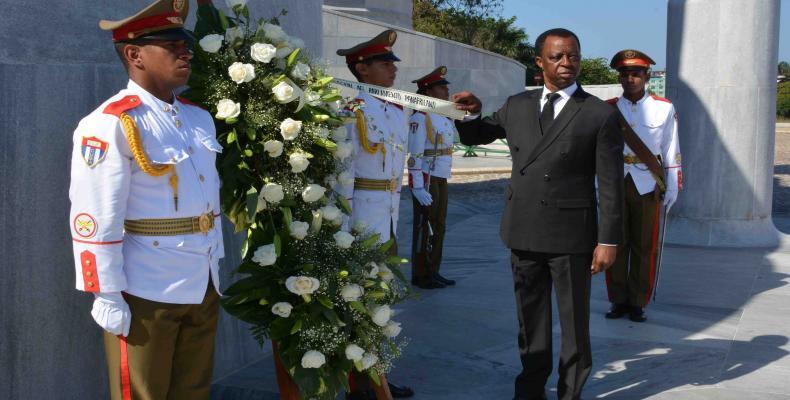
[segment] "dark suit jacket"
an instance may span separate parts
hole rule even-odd
[[[512,249],[550,253],[591,253],[597,243],[619,244],[622,238],[623,166],[623,138],[618,129],[615,109],[599,99],[583,91],[580,87],[570,98],[546,133],[542,135],[539,120],[541,90],[526,91],[510,97],[500,109],[490,117],[456,123],[462,144],[471,145],[487,144],[497,139],[506,138],[511,152],[513,166],[500,233],[505,244]],[[595,178],[598,177],[598,205],[596,209]]]

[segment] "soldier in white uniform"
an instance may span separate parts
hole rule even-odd
[[[409,151],[410,155],[407,163],[409,171],[409,183],[413,196],[414,220],[414,231],[412,247],[412,284],[427,289],[440,288],[455,284],[454,280],[448,279],[439,274],[442,255],[448,199],[448,191],[447,180],[451,177],[453,145],[456,129],[453,121],[446,117],[432,113],[415,112],[410,119]],[[446,66],[440,66],[428,74],[414,81],[418,87],[417,93],[447,101],[449,97],[448,81],[444,78],[447,72]],[[422,224],[427,220],[430,224],[432,235],[430,239],[422,237]]]
[[[649,78],[649,67],[655,63],[649,56],[637,50],[624,50],[617,53],[611,61],[611,67],[618,70],[620,82],[624,91],[623,96],[608,100],[611,104],[616,105],[626,121],[663,168],[665,190],[662,197],[662,189],[647,166],[627,144],[624,148],[625,205],[624,210],[625,231],[624,244],[618,246],[617,262],[606,272],[608,293],[613,306],[606,314],[606,318],[619,318],[627,313],[633,322],[642,322],[646,320],[644,308],[648,303],[654,287],[662,207],[670,208],[675,201],[682,186],[681,161],[677,128],[677,117],[674,107],[669,100],[647,93],[645,88]]]
[[[76,288],[96,296],[91,314],[103,330],[112,399],[208,399],[213,365],[213,351],[219,303],[218,261],[224,254],[220,225],[219,179],[215,165],[216,155],[220,150],[211,114],[174,94],[174,90],[186,84],[190,74],[192,35],[182,27],[188,11],[188,2],[181,0],[160,0],[132,16],[120,21],[101,21],[100,28],[112,31],[113,40],[130,78],[128,86],[102,104],[80,122],[73,135],[70,195],[71,205],[70,222],[76,268]]]
[[[348,126],[348,135],[353,144],[352,167],[354,178],[353,187],[342,187],[338,190],[348,199],[352,206],[351,224],[362,222],[372,231],[379,234],[382,242],[396,237],[401,186],[408,143],[408,120],[401,106],[361,93],[355,100],[356,122]],[[392,87],[398,70],[394,63],[401,60],[391,51],[398,35],[392,30],[386,30],[370,40],[348,49],[337,50],[338,56],[344,56],[349,69],[359,82],[385,87]],[[352,392],[348,398],[355,399],[369,398],[370,394],[364,390],[367,382],[362,379],[352,379]],[[410,388],[389,383],[389,389],[393,397],[412,397],[414,392]],[[392,247],[393,254],[397,254],[397,244]]]

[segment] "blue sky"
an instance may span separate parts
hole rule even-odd
[[[554,27],[565,27],[575,32],[580,37],[583,57],[602,57],[610,59],[613,54],[624,48],[635,48],[645,51],[657,62],[655,69],[660,70],[665,68],[666,62],[665,52],[666,34],[667,0],[510,0],[504,0],[504,8],[502,13],[504,17],[517,16],[516,25],[525,29],[529,36],[530,43],[534,41],[541,32]],[[779,59],[790,62],[790,0],[781,0]],[[640,18],[632,18],[635,12],[641,13]]]

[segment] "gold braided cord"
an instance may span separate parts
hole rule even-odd
[[[431,145],[435,144],[434,132],[433,128],[432,121],[429,114],[425,113],[426,134]],[[439,144],[443,144],[443,137],[439,135],[435,135],[439,137],[438,138]]]
[[[367,152],[371,154],[375,154],[380,147],[382,154],[386,154],[386,148],[381,144],[375,144],[371,146],[368,140],[367,133],[367,124],[364,117],[362,110],[359,109],[355,110],[356,122],[356,127],[359,134],[359,137],[362,148]]]
[[[175,167],[173,164],[161,165],[153,164],[145,152],[142,143],[139,130],[133,118],[126,113],[121,113],[119,117],[127,139],[130,150],[136,162],[142,171],[149,175],[157,177],[170,173],[169,184],[173,190],[173,194],[176,210],[178,207],[178,178]]]

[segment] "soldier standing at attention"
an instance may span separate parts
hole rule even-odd
[[[182,27],[188,12],[187,0],[159,0],[132,16],[119,21],[100,21],[100,28],[112,31],[112,39],[129,77],[128,86],[106,101],[81,121],[73,134],[70,192],[70,221],[76,270],[76,288],[95,295],[91,315],[103,329],[111,399],[208,399],[213,366],[214,343],[219,303],[218,261],[225,254],[220,226],[219,179],[215,164],[216,154],[221,151],[211,114],[174,95],[176,89],[185,85],[190,75],[191,46],[195,38]]]
[[[672,103],[668,100],[646,92],[650,65],[656,64],[648,55],[636,50],[622,50],[614,56],[610,65],[619,72],[619,80],[623,88],[623,96],[607,100],[611,104],[615,105],[624,118],[623,129],[630,129],[626,134],[626,144],[624,148],[624,241],[618,248],[616,261],[606,273],[608,293],[612,306],[605,316],[611,319],[620,318],[627,313],[633,322],[645,322],[644,308],[648,303],[654,288],[657,254],[659,247],[659,231],[662,206],[668,210],[675,201],[682,186],[680,153],[677,128],[677,116]],[[653,169],[646,161],[652,157]],[[629,144],[629,132],[632,140]]]
[[[356,123],[350,125],[348,132],[353,145],[352,159],[353,187],[345,187],[340,189],[352,205],[351,224],[361,221],[372,231],[379,234],[382,242],[396,237],[401,186],[408,142],[408,120],[401,106],[381,100],[361,92],[354,100],[356,104]],[[348,49],[337,50],[337,55],[345,57],[348,68],[359,82],[385,87],[393,87],[398,67],[394,63],[401,60],[391,51],[398,34],[392,30],[386,30],[370,40]],[[352,380],[352,392],[348,397],[355,400],[371,398],[366,388],[368,378],[360,379]],[[389,383],[389,389],[393,397],[412,397],[414,392],[410,388]],[[397,245],[392,245],[392,252],[397,255]]]
[[[413,194],[414,218],[414,232],[412,244],[412,284],[425,289],[442,288],[455,284],[454,280],[448,279],[438,274],[441,262],[448,201],[448,192],[447,179],[451,176],[453,142],[456,131],[454,122],[448,118],[437,114],[417,111],[410,118],[409,149],[410,157],[407,162],[409,171],[409,183]],[[430,73],[414,81],[418,86],[417,93],[443,100],[449,100],[448,82],[445,78],[447,71],[446,66],[440,66]],[[423,232],[422,226],[426,221],[430,223],[432,234],[429,239],[418,240]],[[430,244],[430,250],[420,248],[423,244]],[[424,186],[429,182],[428,192]]]

